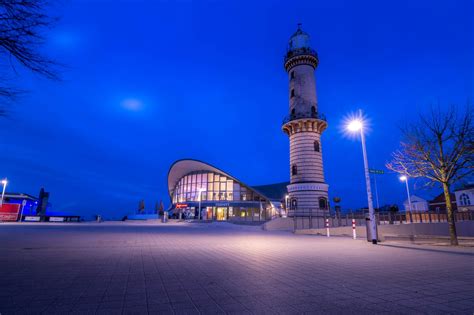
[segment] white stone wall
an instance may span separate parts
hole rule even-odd
[[[298,132],[290,135],[290,173],[291,183],[304,182],[324,182],[324,177],[322,155],[322,147],[320,139],[320,134],[316,132]],[[314,149],[314,142],[319,141],[320,152],[316,152]],[[297,175],[292,175],[292,166],[297,164]]]
[[[288,72],[289,84],[289,92],[290,114],[293,108],[295,108],[297,113],[307,113],[311,111],[311,105],[315,106],[317,112],[317,104],[316,85],[314,73],[314,68],[309,65],[299,65],[294,67]],[[295,96],[291,98],[291,90],[294,90]],[[291,73],[294,72],[294,79],[291,78]]]

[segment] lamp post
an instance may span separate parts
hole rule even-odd
[[[407,192],[408,200],[409,209],[408,209],[411,213],[412,209],[412,206],[411,201],[409,188],[408,181],[408,177],[406,176],[400,176],[400,180],[405,182],[406,184],[406,188]]]
[[[198,216],[198,220],[201,220],[201,205],[202,193],[204,190],[205,189],[201,188],[199,190],[199,201]]]
[[[8,182],[6,178],[1,181],[1,182],[3,186],[2,192],[0,205],[3,205],[5,190],[6,190],[6,186]]]
[[[367,156],[365,140],[364,129],[362,118],[362,113],[360,110],[360,118],[352,120],[348,123],[347,128],[349,131],[354,132],[360,131],[364,163],[364,167],[366,186],[367,195],[369,212],[370,225],[369,227],[370,231],[370,235],[372,239],[372,244],[377,244],[376,227],[375,214],[373,204],[373,199],[371,190],[371,186]]]

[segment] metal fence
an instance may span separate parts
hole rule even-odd
[[[330,227],[338,227],[351,226],[353,218],[357,226],[365,226],[366,217],[368,216],[368,213],[355,213],[333,214],[310,211],[304,211],[300,210],[295,212],[296,215],[290,217],[294,220],[294,229],[313,229],[324,228],[327,220]],[[425,212],[411,211],[412,212],[394,213],[390,212],[380,213],[376,213],[376,220],[378,225],[384,225],[389,224],[393,225],[417,223],[434,223],[447,222],[447,214],[440,212],[433,212],[429,211]],[[466,221],[474,221],[474,211],[468,211],[466,212],[455,212],[454,215],[455,222]]]

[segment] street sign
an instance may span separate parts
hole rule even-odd
[[[369,173],[376,174],[384,174],[384,171],[383,170],[369,169]]]

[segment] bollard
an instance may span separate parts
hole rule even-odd
[[[354,241],[356,238],[356,223],[355,219],[352,219],[352,229],[353,231],[352,232]]]
[[[325,222],[326,229],[327,233],[327,237],[330,237],[329,224],[329,219],[326,219]]]
[[[166,211],[164,211],[162,218],[162,223],[167,223],[168,219],[168,212]]]

